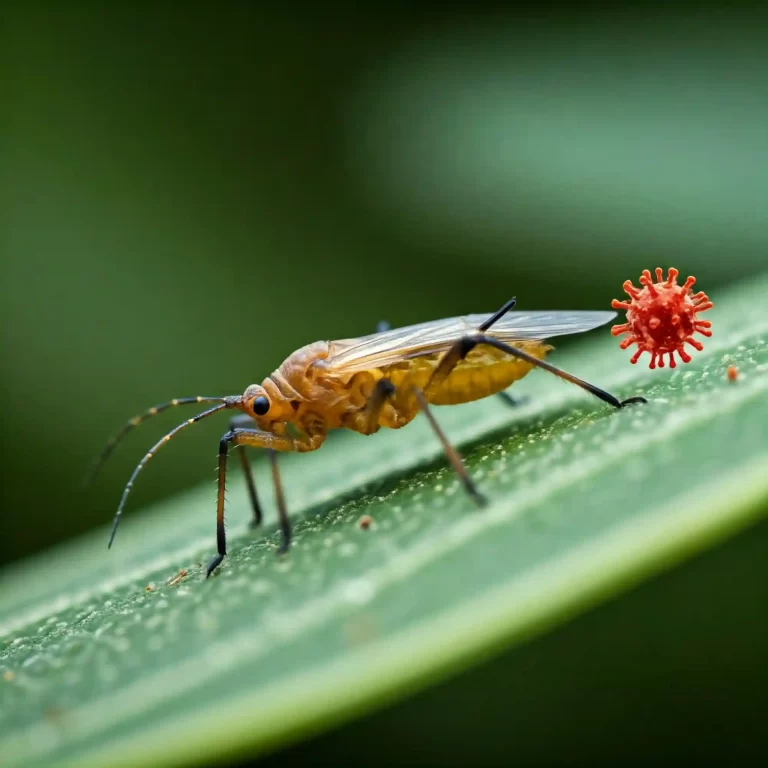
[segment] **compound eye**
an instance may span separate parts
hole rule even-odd
[[[270,403],[267,397],[262,395],[255,398],[252,404],[253,412],[258,416],[263,416],[269,411],[270,407]]]

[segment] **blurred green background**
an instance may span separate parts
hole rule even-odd
[[[431,7],[277,12],[249,3],[169,4],[4,3],[0,39],[0,231],[3,393],[1,562],[7,562],[110,519],[123,485],[143,450],[188,412],[165,414],[126,441],[91,492],[78,487],[89,460],[115,428],[137,411],[175,396],[232,394],[261,379],[297,347],[315,339],[364,335],[384,317],[397,325],[494,308],[514,293],[522,308],[604,308],[642,268],[675,265],[709,291],[768,267],[768,26],[759,6],[727,9],[668,4],[631,10],[603,6],[473,5],[464,9]],[[131,501],[132,508],[213,476],[217,439],[227,426],[225,418],[190,431],[147,470]]]

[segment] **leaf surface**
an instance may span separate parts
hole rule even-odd
[[[258,753],[397,699],[552,626],[750,525],[768,512],[768,278],[714,296],[714,336],[689,365],[659,372],[632,365],[606,333],[551,356],[553,362],[623,396],[645,394],[650,404],[617,412],[542,372],[534,372],[511,391],[529,398],[514,410],[495,399],[435,411],[491,503],[484,511],[473,508],[442,459],[439,446],[421,418],[404,430],[369,437],[337,434],[318,453],[285,457],[281,470],[295,524],[295,545],[287,557],[276,557],[277,531],[270,520],[264,532],[247,530],[248,505],[241,478],[234,476],[228,492],[229,555],[218,577],[205,582],[202,566],[214,551],[215,486],[210,482],[146,511],[128,510],[112,552],[106,551],[106,527],[0,574],[0,751],[4,765],[104,764],[161,765],[206,762],[241,752]],[[266,466],[257,462],[257,483],[268,490]],[[727,380],[727,365],[740,369],[738,381]],[[366,531],[358,523],[364,514],[374,521]],[[140,482],[163,468],[157,460]],[[182,568],[189,575],[169,585]]]

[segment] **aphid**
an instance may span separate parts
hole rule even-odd
[[[732,365],[727,368],[727,377],[729,381],[734,382],[738,379],[739,375],[739,369],[735,366]]]
[[[677,284],[678,269],[672,268],[668,269],[668,278],[663,282],[663,269],[656,268],[656,284],[652,279],[650,271],[645,269],[638,280],[644,288],[638,289],[629,280],[624,282],[623,289],[630,297],[630,302],[613,299],[612,308],[626,310],[627,323],[612,327],[612,335],[629,334],[620,344],[622,350],[635,343],[639,346],[630,361],[634,365],[646,350],[651,356],[649,368],[664,367],[664,354],[668,355],[670,368],[676,367],[674,352],[678,353],[683,362],[687,363],[692,359],[683,346],[686,342],[700,352],[704,346],[692,336],[695,332],[707,337],[712,335],[710,322],[698,319],[697,313],[710,309],[713,305],[704,291],[691,295],[690,290],[696,279],[690,276],[682,286]]]
[[[439,320],[347,340],[314,342],[298,350],[260,384],[249,385],[241,396],[179,398],[153,408],[129,421],[105,448],[95,462],[92,477],[126,433],[151,416],[175,405],[204,402],[217,404],[182,423],[161,439],[139,462],[125,488],[115,516],[109,541],[111,547],[128,496],[139,473],[156,452],[186,427],[224,409],[237,410],[219,444],[217,511],[217,553],[207,566],[207,577],[220,565],[227,553],[224,520],[225,485],[228,455],[231,447],[246,446],[268,449],[281,531],[280,553],[286,551],[291,541],[291,529],[278,471],[277,451],[308,452],[320,448],[330,429],[346,428],[369,436],[383,427],[397,429],[405,426],[422,410],[468,494],[479,505],[485,500],[469,476],[457,451],[452,447],[437,422],[430,406],[466,403],[501,392],[536,366],[580,387],[616,408],[646,400],[638,396],[621,401],[611,394],[548,363],[543,359],[552,347],[542,342],[550,337],[584,332],[605,324],[616,315],[612,312],[537,312],[508,314],[516,302],[512,298],[497,313]],[[255,524],[261,523],[262,511],[246,455],[240,451]]]

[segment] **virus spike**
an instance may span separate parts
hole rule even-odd
[[[689,276],[686,281],[682,287],[685,293],[689,293],[691,287],[695,284],[696,280],[694,276]]]
[[[645,290],[651,294],[654,298],[658,295],[656,290],[656,286],[654,285],[650,271],[646,269],[643,272],[640,278],[639,277],[639,282],[644,286]]]
[[[703,348],[702,343],[692,337],[695,333],[711,338],[711,322],[701,319],[696,315],[714,306],[703,290],[693,295],[689,292],[696,281],[692,275],[681,285],[676,282],[680,271],[670,267],[665,281],[662,269],[657,267],[655,271],[656,280],[654,284],[650,270],[643,270],[639,280],[642,287],[638,288],[630,281],[625,281],[623,288],[630,298],[629,302],[613,299],[612,308],[626,310],[626,323],[613,326],[612,335],[628,334],[618,345],[624,350],[636,342],[638,348],[629,361],[634,365],[645,351],[652,357],[648,366],[652,369],[665,367],[667,356],[670,369],[677,366],[675,352],[684,364],[693,359],[683,347],[687,343],[700,352]]]
[[[623,283],[623,290],[633,299],[638,298],[640,294],[640,290],[635,287],[630,280],[628,280]]]

